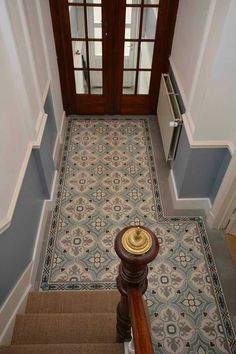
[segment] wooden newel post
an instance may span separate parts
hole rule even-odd
[[[158,240],[152,231],[145,227],[135,227],[131,226],[120,231],[115,240],[115,250],[121,261],[119,268],[119,274],[117,278],[117,287],[121,294],[121,300],[117,308],[117,327],[118,339],[121,341],[127,341],[131,340],[131,323],[129,314],[128,295],[128,287],[134,287],[139,288],[143,295],[147,288],[147,279],[148,269],[147,264],[151,262],[156,256],[159,250],[159,245]]]

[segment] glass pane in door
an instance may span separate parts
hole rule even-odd
[[[139,71],[138,74],[138,81],[137,94],[142,94],[147,95],[149,92],[150,81],[151,75],[151,71]]]
[[[153,55],[154,46],[154,42],[141,42],[140,51],[140,55],[139,68],[142,69],[150,69],[151,71]]]
[[[101,0],[86,0],[86,3],[88,3],[91,4],[89,3],[96,4],[101,4]]]
[[[72,3],[78,3],[83,4],[84,2],[84,0],[71,0],[67,2]]]
[[[144,0],[144,4],[149,5],[158,5],[160,0]]]
[[[87,13],[88,33],[88,38],[92,38],[90,39],[96,38],[101,39],[102,37],[102,11],[101,7],[93,6],[95,7],[87,7]]]
[[[84,7],[82,6],[69,6],[70,25],[71,31],[71,37],[74,38],[85,38],[85,31],[84,12]]]
[[[91,94],[102,95],[103,93],[103,84],[102,71],[90,71],[90,80],[91,90]]]
[[[141,0],[126,0],[126,4],[128,5],[137,4],[141,4]]]
[[[140,42],[125,41],[124,48],[124,68],[135,69],[137,68],[138,47],[139,43]]]
[[[82,61],[82,57],[86,58],[86,42],[84,41],[72,41],[72,52],[73,58],[74,68],[83,68]]]
[[[75,81],[76,90],[76,94],[88,94],[88,72],[85,68],[84,70],[78,70],[74,71]]]
[[[143,16],[142,35],[142,39],[153,39],[154,41],[156,34],[156,29],[158,13],[158,8],[152,7],[154,8],[144,8],[143,11]]]
[[[125,95],[131,95],[135,94],[135,87],[136,75],[136,71],[124,71],[123,74],[123,86],[122,93]]]
[[[139,38],[140,18],[141,12],[141,8],[139,7],[126,7],[125,27],[125,39],[137,39]]]
[[[88,42],[89,52],[89,60],[90,68],[93,68],[102,69],[102,41],[90,41]]]

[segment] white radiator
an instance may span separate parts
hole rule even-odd
[[[177,147],[180,132],[182,123],[182,118],[176,98],[176,94],[174,91],[169,75],[165,74],[162,74],[158,104],[157,109],[157,113],[160,129],[163,145],[165,157],[167,161],[174,159]]]

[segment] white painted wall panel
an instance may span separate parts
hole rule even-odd
[[[38,3],[39,7],[39,12],[41,24],[42,35],[44,43],[45,55],[46,55],[47,67],[51,80],[51,86],[52,90],[51,90],[56,121],[58,129],[60,129],[63,112],[62,100],[60,83],[56,52],[52,25],[50,9],[48,0],[42,0]]]
[[[180,0],[174,37],[173,42],[171,57],[180,80],[181,80],[181,85],[184,91],[184,94],[187,99],[186,105],[188,105],[195,76],[197,69],[201,48],[203,38],[206,24],[211,3],[211,1],[201,0],[196,1],[190,0]]]
[[[213,17],[209,16],[208,31],[206,38],[202,60],[197,79],[195,90],[194,89],[191,105],[191,113],[192,117],[195,121],[196,127],[198,130],[198,120],[201,115],[200,111],[204,104],[204,100],[208,89],[209,81],[211,77],[214,63],[215,62],[222,35],[224,25],[225,21],[229,8],[230,0],[220,1],[222,0],[217,0],[212,2],[213,6],[212,16]],[[208,129],[205,130],[208,132]]]
[[[183,91],[187,113],[190,120],[189,124],[192,128],[192,139],[198,141],[222,141],[222,146],[226,142],[232,145],[236,143],[236,138],[235,119],[236,111],[234,102],[236,89],[236,71],[235,67],[236,57],[236,46],[234,36],[236,29],[235,15],[236,11],[236,2],[233,0],[214,0],[204,1],[180,0],[180,3],[172,50],[171,58],[176,74],[178,83]]]
[[[36,67],[38,83],[39,83],[40,93],[43,100],[45,92],[49,79],[48,75],[45,55],[44,53],[42,37],[37,10],[36,0],[24,0],[23,2],[28,26],[30,34],[31,42],[31,46]]]
[[[211,139],[222,140],[226,139],[231,140],[236,144],[236,64],[236,39],[235,41],[236,25],[235,17],[236,11],[236,1],[231,1],[231,5],[227,14],[221,36],[219,45],[217,50],[209,79],[205,96],[199,108],[199,113],[196,126],[195,135],[196,139]]]
[[[18,59],[19,63],[17,63],[18,71],[22,78],[22,86],[21,91],[25,94],[28,107],[29,108],[27,114],[25,114],[25,118],[28,122],[27,124],[30,130],[30,138],[35,140],[36,136],[36,127],[39,116],[39,113],[42,109],[42,105],[41,105],[37,79],[35,76],[34,68],[34,64],[32,61],[32,56],[30,50],[31,50],[29,40],[29,32],[24,21],[25,17],[22,18],[21,10],[22,8],[20,3],[10,2],[6,2],[8,11],[10,24],[12,29],[14,45],[14,50]]]
[[[20,91],[22,80],[19,69],[19,65],[16,54],[14,50],[14,44],[13,37],[7,17],[7,11],[4,3],[0,2],[0,61],[1,74],[0,87],[0,120],[1,124],[0,135],[0,221],[6,217],[15,189],[22,163],[25,157],[29,141],[29,131],[25,117],[28,113],[24,93]]]

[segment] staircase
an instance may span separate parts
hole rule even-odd
[[[116,308],[121,296],[118,291],[61,291],[52,292],[30,292],[28,299],[25,314],[17,315],[11,345],[9,346],[0,348],[0,354],[96,354],[124,354],[124,347],[123,343],[117,343],[116,336]]]

